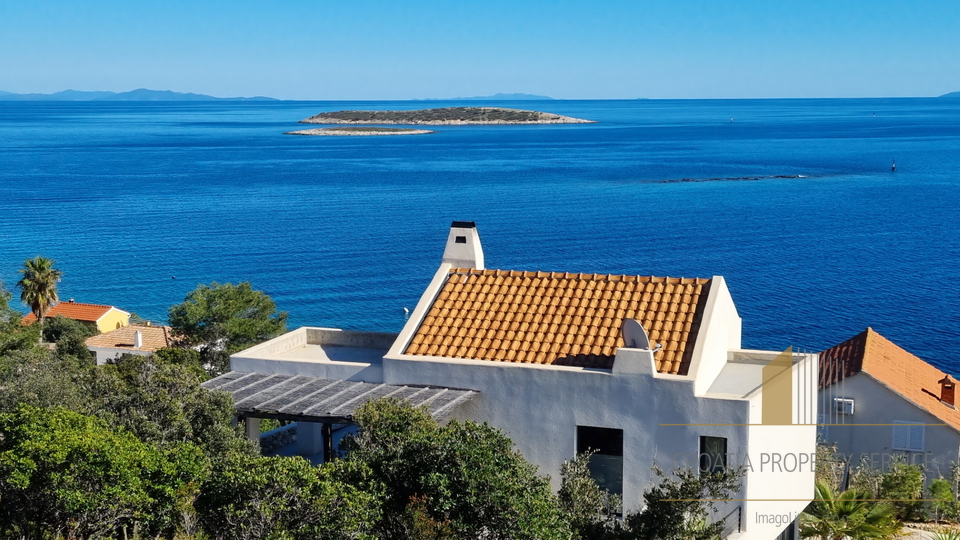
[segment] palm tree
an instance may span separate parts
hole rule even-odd
[[[821,481],[816,481],[815,499],[801,516],[801,538],[817,538],[821,540],[860,540],[893,538],[899,532],[900,524],[896,518],[896,510],[890,502],[869,500],[870,494],[854,489],[847,490],[837,495],[829,485]]]
[[[38,256],[24,261],[24,268],[18,271],[23,276],[17,285],[21,288],[21,301],[28,305],[42,326],[47,310],[59,301],[57,290],[57,284],[62,276],[62,271],[53,268],[54,260]]]

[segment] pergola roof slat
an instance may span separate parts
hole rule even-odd
[[[426,406],[435,418],[442,419],[449,415],[455,408],[479,395],[479,391],[441,387],[383,384],[314,377],[231,371],[201,384],[206,389],[228,391],[233,395],[237,412],[243,416],[260,416],[312,422],[332,422],[349,420],[358,408],[368,401],[383,397],[393,397],[405,400],[416,406]]]

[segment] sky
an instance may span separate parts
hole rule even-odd
[[[337,0],[226,1],[0,0],[0,91],[48,93],[66,89],[124,91],[142,87],[225,96],[265,95],[282,99],[353,100],[440,98],[520,92],[570,99],[932,96],[960,90],[960,0],[668,0],[537,1],[531,0]]]

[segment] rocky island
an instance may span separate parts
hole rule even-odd
[[[318,128],[292,131],[285,134],[292,135],[333,136],[371,136],[394,135],[414,135],[436,133],[433,131],[421,129],[405,128],[362,127],[361,127],[331,127],[327,128]]]
[[[299,122],[310,124],[392,124],[415,125],[455,125],[524,124],[570,124],[593,123],[593,121],[537,111],[494,107],[448,107],[416,110],[396,111],[350,110],[321,113]]]

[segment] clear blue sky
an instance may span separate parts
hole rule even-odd
[[[929,96],[960,90],[960,0],[858,0],[568,1],[297,0],[265,1],[97,0],[72,1],[4,0],[0,2],[0,91],[49,92],[67,89],[122,91],[142,87],[223,95],[265,95],[289,99],[398,99],[482,95],[500,92],[527,92],[562,98],[676,98]]]

